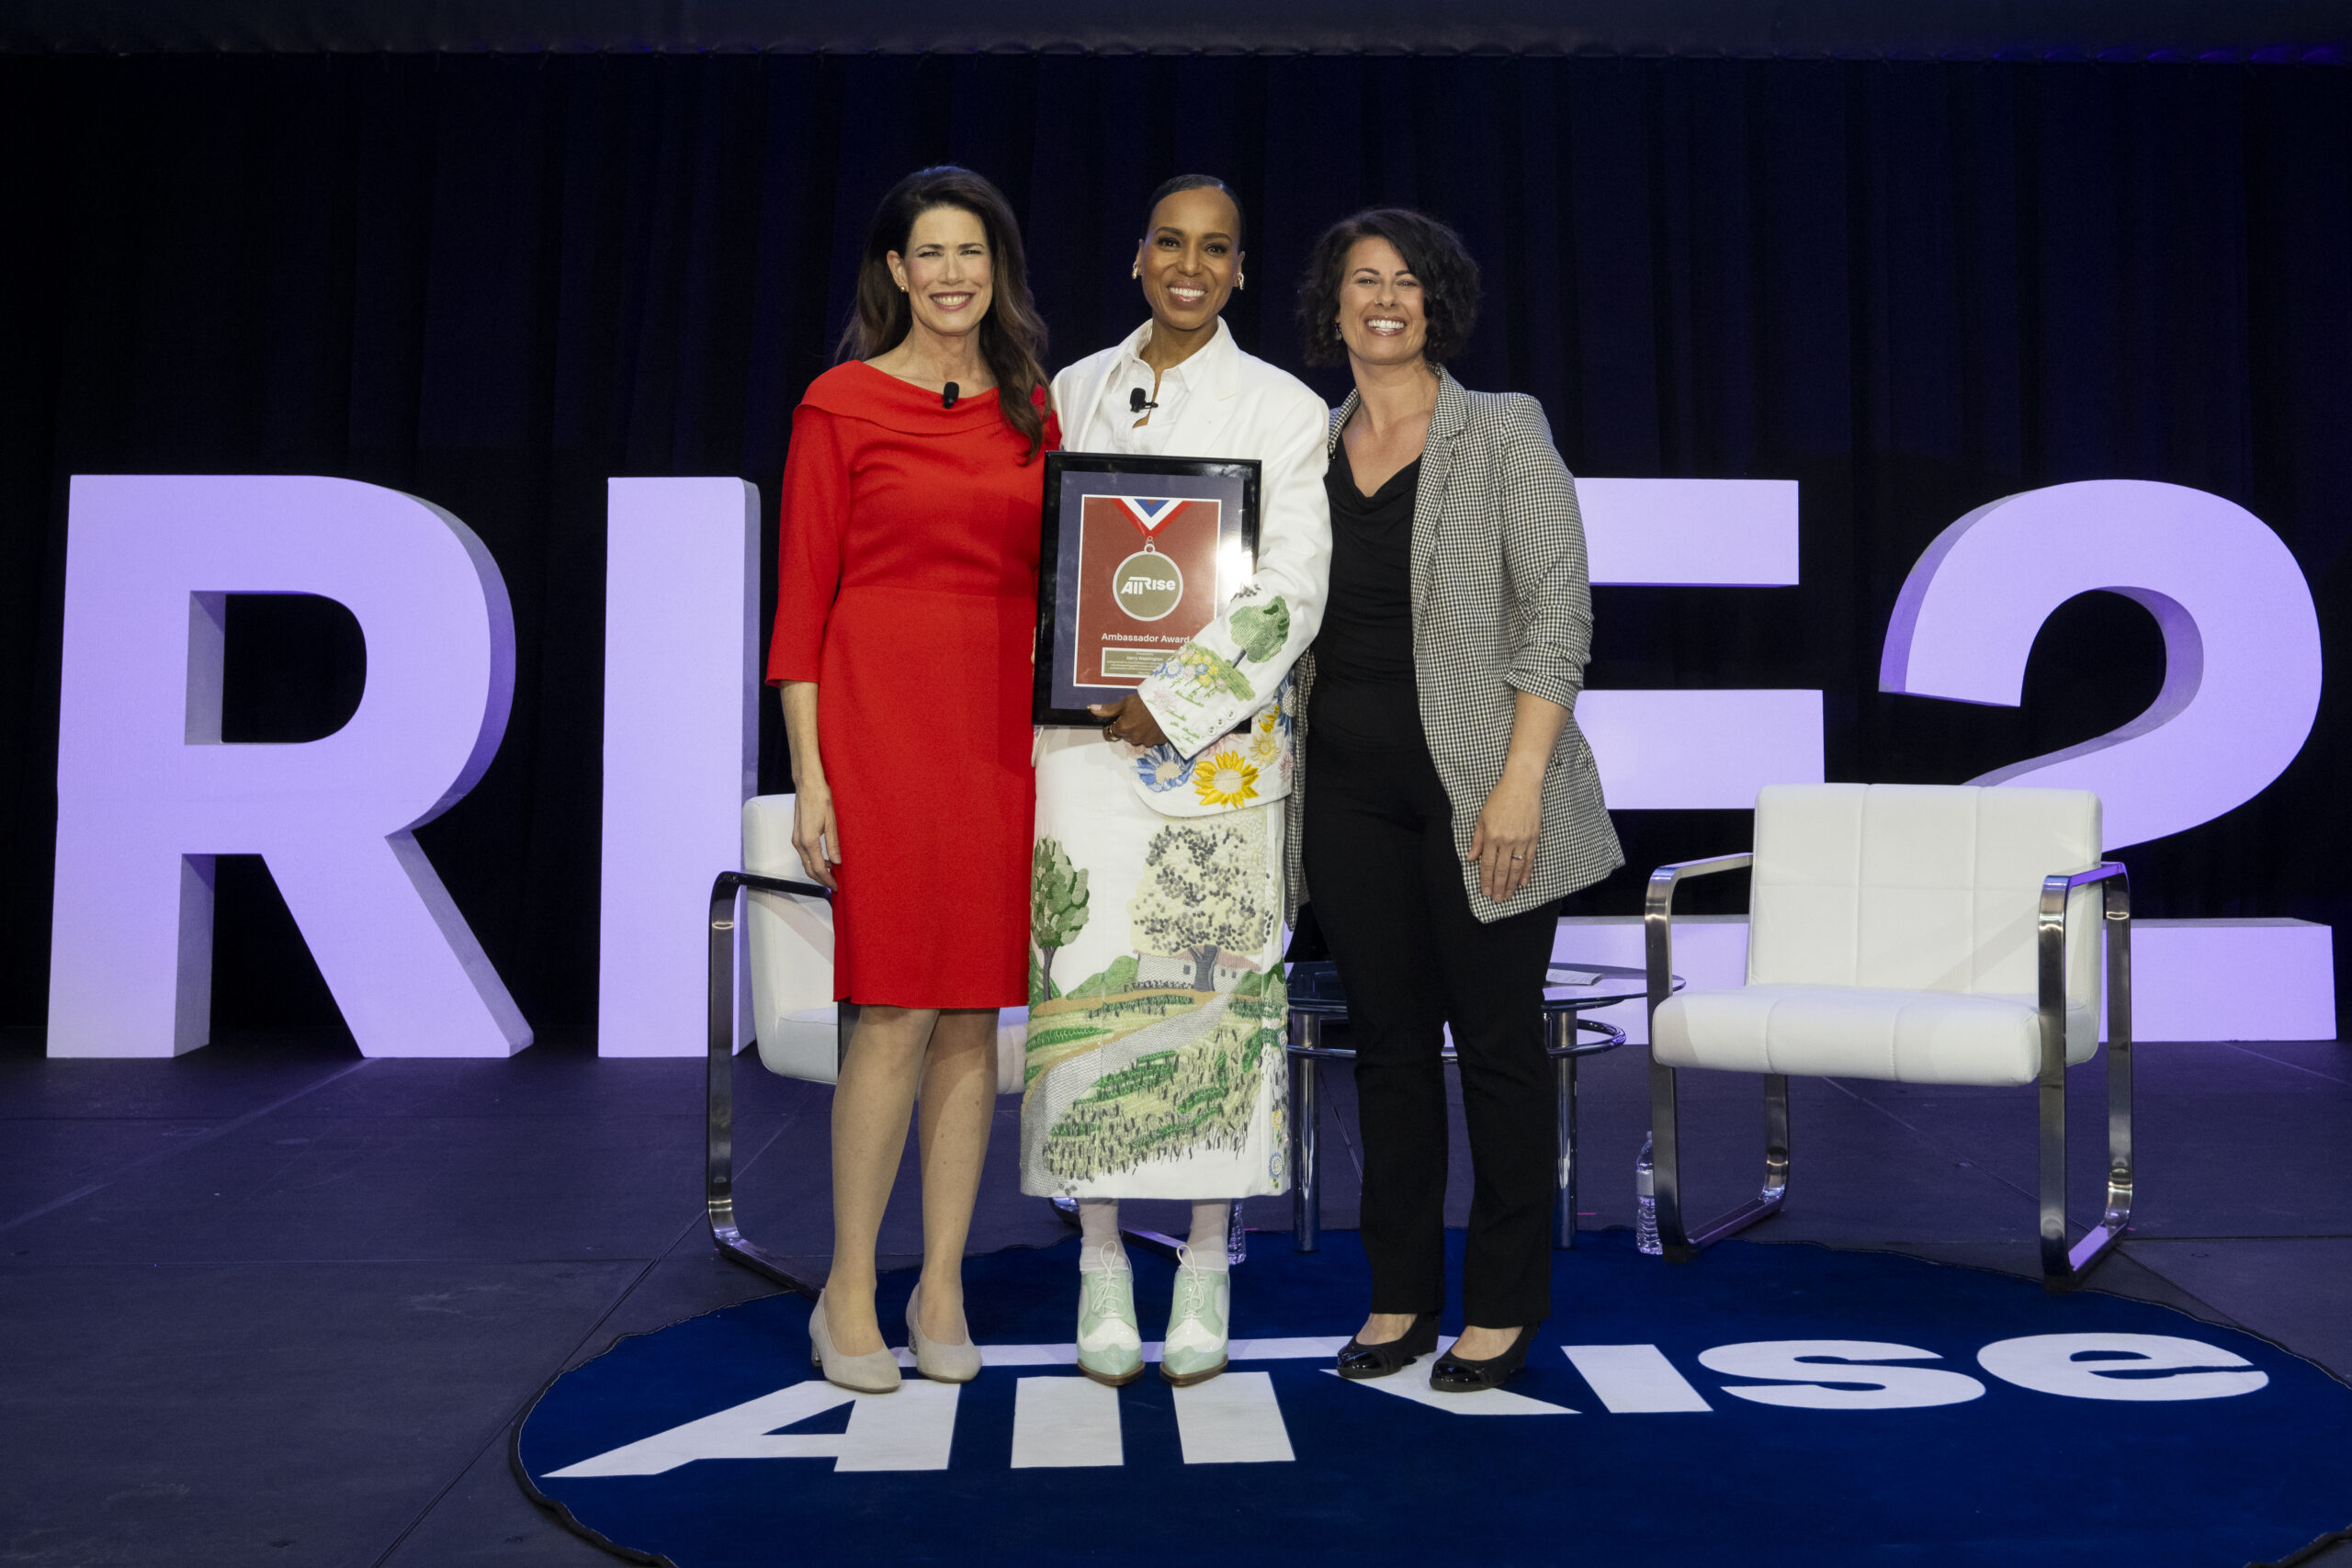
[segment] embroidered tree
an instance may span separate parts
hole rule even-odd
[[[1039,840],[1033,849],[1032,935],[1042,957],[1039,990],[1048,998],[1053,995],[1049,972],[1057,951],[1069,943],[1085,925],[1090,912],[1089,873],[1074,866],[1063,846],[1050,838]]]
[[[1263,663],[1272,660],[1288,640],[1291,615],[1283,597],[1276,596],[1261,606],[1253,605],[1236,610],[1229,624],[1243,658]]]
[[[1148,848],[1144,874],[1128,907],[1134,943],[1141,953],[1188,953],[1194,961],[1194,989],[1214,989],[1216,963],[1225,951],[1255,952],[1271,937],[1275,911],[1265,867],[1264,823],[1253,815],[1207,823],[1171,823],[1156,832]]]

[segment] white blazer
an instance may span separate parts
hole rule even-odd
[[[1194,758],[1231,749],[1256,772],[1250,806],[1286,796],[1295,770],[1292,716],[1283,702],[1291,669],[1317,633],[1328,592],[1331,536],[1325,484],[1329,410],[1303,381],[1240,350],[1220,319],[1216,337],[1181,367],[1191,386],[1154,446],[1166,455],[1216,459],[1256,458],[1261,465],[1256,571],[1204,628],[1142,683],[1138,693],[1170,739],[1130,774],[1147,804],[1164,815],[1207,815],[1236,807],[1207,806],[1189,788]],[[1117,450],[1111,419],[1132,418],[1123,405],[1104,413],[1105,392],[1124,363],[1149,339],[1148,321],[1122,343],[1069,366],[1053,378],[1052,393],[1066,451]]]

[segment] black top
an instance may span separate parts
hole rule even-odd
[[[1333,533],[1329,596],[1316,643],[1317,673],[1308,716],[1309,734],[1352,748],[1374,750],[1412,749],[1424,744],[1418,706],[1410,584],[1412,524],[1421,465],[1416,457],[1367,499],[1358,489],[1344,445],[1339,446],[1325,476]]]

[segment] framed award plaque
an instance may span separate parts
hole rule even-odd
[[[1046,457],[1034,723],[1090,726],[1100,723],[1085,705],[1117,701],[1204,626],[1255,570],[1261,465],[1256,459],[1216,459],[1055,451]]]

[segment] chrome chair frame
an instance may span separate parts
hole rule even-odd
[[[706,1218],[718,1255],[813,1301],[821,1286],[796,1275],[777,1255],[744,1237],[736,1221],[734,1201],[733,1090],[736,990],[734,953],[738,893],[751,891],[828,898],[831,896],[818,885],[729,870],[715,878],[708,913],[707,1062],[706,1148]]]
[[[1678,1070],[1659,1063],[1653,1049],[1651,1066],[1653,1193],[1660,1242],[1666,1258],[1678,1263],[1692,1260],[1701,1250],[1779,1212],[1785,1200],[1790,1172],[1789,1101],[1786,1074],[1764,1074],[1766,1121],[1766,1178],[1758,1197],[1702,1226],[1693,1235],[1683,1219],[1679,1156]],[[1647,884],[1644,917],[1645,955],[1648,991],[1646,1016],[1655,1040],[1655,1014],[1670,994],[1672,962],[1671,903],[1681,879],[1751,867],[1751,852],[1671,863],[1654,870]]]
[[[2120,863],[2104,862],[2082,871],[2045,876],[2037,918],[2039,1001],[2042,1052],[2037,1084],[2040,1111],[2040,1245],[2045,1290],[2072,1289],[2116,1243],[2129,1227],[2135,1186],[2132,1155],[2132,978],[2130,944],[2131,900],[2128,871]],[[2067,899],[2074,889],[2089,886],[2100,887],[2102,923],[2106,930],[2108,1048],[2109,1190],[2101,1221],[2070,1249],[2066,1240],[2065,930]]]
[[[2074,1288],[2121,1237],[2129,1226],[2134,1187],[2132,1150],[2132,1091],[2129,875],[2120,863],[2104,862],[2080,871],[2045,876],[2036,914],[2037,1007],[2041,1057],[2036,1081],[2039,1107],[2039,1247],[2044,1288],[2054,1292]],[[2102,921],[2106,931],[2109,1167],[2103,1220],[2070,1248],[2066,1239],[2066,917],[2070,893],[2089,885],[2100,886]],[[1757,1198],[1694,1230],[1684,1220],[1679,1157],[1677,1069],[1655,1060],[1651,1066],[1654,1198],[1661,1244],[1668,1259],[1687,1263],[1706,1247],[1781,1211],[1791,1174],[1787,1076],[1766,1074],[1766,1180]],[[1672,970],[1671,904],[1682,879],[1750,867],[1752,852],[1661,865],[1649,877],[1644,915],[1649,1015],[1667,1000]]]

